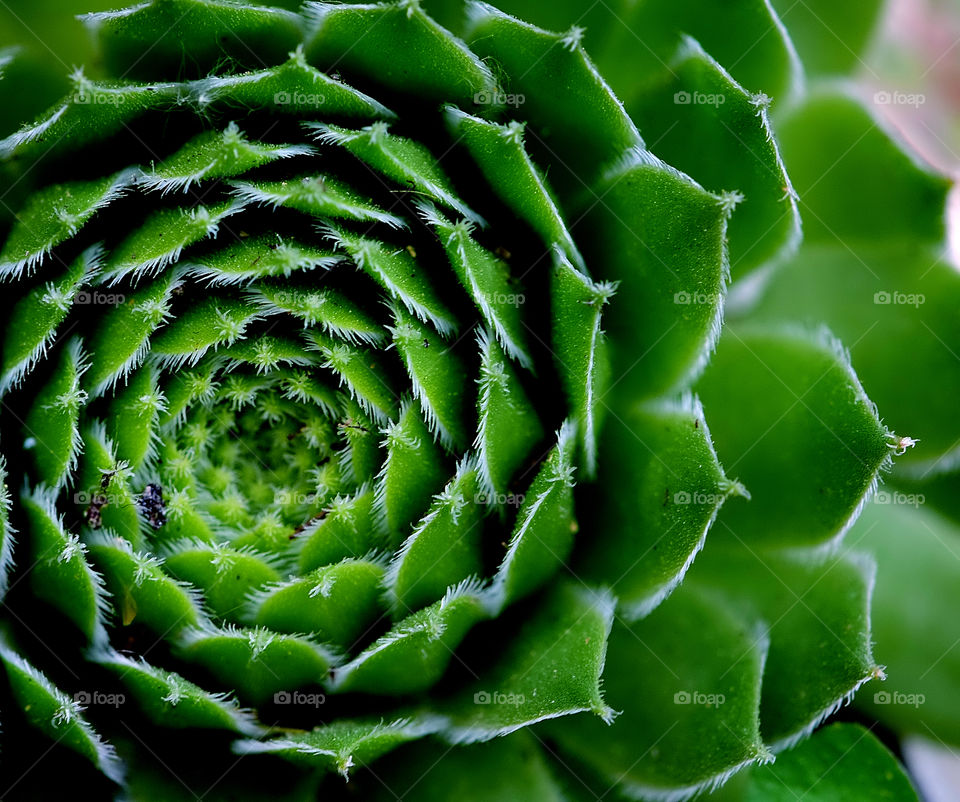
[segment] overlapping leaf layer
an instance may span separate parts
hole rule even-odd
[[[776,306],[825,271],[800,266],[812,250],[898,230],[870,214],[840,215],[832,198],[809,187],[813,235],[798,251],[800,210],[773,128],[776,108],[805,184],[814,184],[804,129],[826,114],[841,152],[866,114],[849,100],[803,93],[801,67],[784,28],[766,3],[735,3],[764,51],[724,68],[732,44],[715,39],[703,3],[642,3],[620,21],[650,44],[631,82],[616,62],[629,41],[599,20],[594,41],[557,11],[535,25],[478,2],[459,13],[410,0],[376,4],[307,3],[301,14],[219,0],[152,0],[122,11],[89,15],[108,78],[73,74],[73,91],[47,114],[0,140],[0,157],[32,187],[0,248],[8,314],[0,368],[6,484],[0,564],[9,613],[0,654],[9,684],[1,709],[6,739],[23,722],[57,744],[53,756],[95,767],[133,799],[216,793],[295,798],[411,789],[424,797],[578,799],[588,787],[644,799],[684,799],[753,766],[729,791],[751,800],[770,787],[799,787],[848,743],[887,772],[877,792],[909,800],[911,789],[883,748],[851,728],[826,730],[771,769],[763,765],[806,736],[864,682],[884,674],[871,653],[872,559],[839,546],[893,455],[909,446],[882,423],[866,392],[882,396],[908,426],[907,398],[877,375],[864,334],[866,391],[828,325],[860,353],[854,320],[821,308],[809,321]],[[946,186],[939,178],[903,164],[886,187],[897,201],[939,212]],[[772,282],[759,308],[722,324],[730,280],[735,289]],[[884,135],[870,132],[879,159],[906,159]],[[27,775],[22,790],[68,780]],[[931,433],[935,460],[954,441]],[[956,279],[937,273],[953,300]],[[859,783],[854,765],[838,783]]]

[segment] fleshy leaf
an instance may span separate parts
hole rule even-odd
[[[737,207],[728,224],[729,256],[732,276],[738,278],[794,252],[800,240],[800,222],[796,198],[773,135],[773,127],[767,111],[769,97],[750,93],[739,84],[692,39],[686,38],[670,65],[670,81],[639,97],[629,110],[649,140],[656,143],[655,154]]]
[[[880,800],[887,802],[917,802],[918,798],[903,768],[876,736],[862,726],[854,724],[834,724],[815,733],[808,741],[779,756],[774,764],[750,770],[746,787],[739,798],[744,802],[794,802],[798,797],[811,802],[833,802],[853,798]]]
[[[93,246],[82,253],[61,277],[33,290],[20,300],[12,310],[3,343],[3,367],[0,376],[0,394],[17,385],[44,357],[57,338],[59,327],[67,317],[73,304],[91,300],[91,295],[80,290],[91,279],[99,268],[102,257],[101,247]]]
[[[81,380],[88,365],[79,338],[74,338],[62,351],[57,364],[48,383],[38,394],[26,418],[26,430],[35,441],[33,454],[41,481],[53,488],[59,488],[66,484],[82,450],[82,440],[79,428],[80,411],[86,404],[88,396],[81,386]]]
[[[725,526],[718,534],[726,540],[732,537],[753,547],[816,545],[837,540],[855,518],[863,499],[874,490],[879,472],[890,463],[890,437],[855,374],[845,351],[827,332],[784,328],[727,328],[723,340],[697,389],[708,413],[720,461],[730,471],[735,471],[752,494],[749,504],[731,505],[722,515]]]
[[[442,338],[412,316],[395,306],[394,311],[394,325],[388,328],[392,336],[394,345],[405,366],[414,396],[418,401],[425,420],[431,430],[445,447],[462,449],[468,441],[467,418],[466,371],[458,355],[446,346]]]
[[[884,677],[883,668],[873,660],[870,606],[875,574],[874,560],[859,554],[847,554],[827,561],[808,554],[799,556],[761,555],[746,549],[727,550],[722,548],[708,549],[687,580],[721,590],[725,597],[768,623],[769,650],[763,676],[760,714],[761,734],[775,752],[791,746],[808,736],[822,721],[850,699],[863,682]]]
[[[125,626],[136,620],[163,637],[172,636],[189,627],[199,625],[203,617],[200,607],[200,598],[196,590],[174,580],[165,573],[156,557],[134,550],[128,541],[106,530],[101,530],[88,537],[88,546],[92,559],[102,570],[121,623]]]
[[[531,226],[541,238],[549,251],[556,245],[572,263],[584,271],[586,267],[569,231],[545,178],[529,157],[523,142],[524,125],[516,121],[503,125],[472,116],[454,107],[447,107],[446,112],[447,122],[453,136],[466,147],[492,189],[511,211]]]
[[[138,182],[146,188],[164,193],[175,191],[187,192],[193,185],[205,180],[236,176],[276,160],[313,154],[312,147],[301,145],[273,145],[247,140],[236,124],[232,123],[223,131],[210,131],[200,134],[185,145],[181,149],[141,176]]]
[[[94,330],[87,343],[90,355],[90,368],[85,377],[85,385],[93,396],[99,396],[140,365],[148,351],[150,336],[169,319],[171,297],[181,284],[175,271],[168,271],[153,283],[135,292],[129,299],[109,312]]]
[[[494,80],[487,65],[461,42],[421,10],[419,0],[402,0],[398,2],[362,4],[308,3],[304,9],[314,28],[306,50],[309,59],[324,68],[340,68],[376,81],[391,89],[412,92],[429,101],[467,103],[473,100],[475,94],[494,91]]]
[[[593,525],[598,535],[585,548],[583,575],[597,582],[609,582],[628,621],[644,616],[662,602],[682,580],[704,542],[721,506],[732,496],[749,496],[740,484],[726,477],[716,455],[702,406],[697,399],[686,396],[677,401],[649,402],[607,422],[602,443],[603,460],[598,480],[595,505],[599,512]]]
[[[888,682],[858,695],[856,704],[900,733],[912,733],[960,744],[960,703],[956,691],[960,678],[960,647],[954,626],[944,626],[944,610],[954,610],[960,588],[960,532],[956,525],[922,507],[922,496],[891,491],[885,499],[879,493],[874,503],[868,505],[847,538],[851,545],[868,550],[877,560],[877,584],[872,604],[877,656],[887,666]]]
[[[207,627],[183,632],[178,645],[178,653],[181,658],[204,666],[228,686],[235,689],[239,696],[254,703],[262,703],[275,694],[323,681],[336,658],[335,653],[305,637],[275,633],[261,628],[240,629]]]
[[[306,63],[302,48],[298,45],[287,61],[276,67],[233,75],[213,76],[186,83],[185,90],[201,109],[222,107],[237,108],[270,108],[274,113],[312,116],[321,111],[331,116],[363,120],[390,118],[397,116],[375,99],[341,81],[335,80]]]
[[[511,486],[514,478],[535,447],[545,437],[543,427],[525,391],[502,349],[484,329],[478,335],[481,357],[478,400],[478,424],[474,447],[477,453],[478,468],[485,492],[484,502],[501,508],[511,501]]]
[[[106,179],[88,182],[76,182],[49,186],[30,196],[16,217],[16,221],[0,252],[0,278],[20,278],[24,272],[31,274],[47,257],[53,248],[72,237],[102,208],[121,195],[129,186],[136,174],[132,171],[125,171]],[[62,280],[53,284],[63,296],[70,297],[69,287]],[[72,268],[68,273],[74,289],[84,274],[77,276]],[[91,263],[96,260],[91,256],[86,259]]]
[[[421,608],[442,597],[446,589],[482,571],[481,544],[483,508],[478,501],[479,485],[476,466],[465,459],[443,491],[435,499],[428,513],[416,526],[396,553],[384,578],[387,599],[396,617]]]
[[[557,433],[557,445],[550,452],[524,495],[506,551],[488,592],[493,607],[498,610],[535,590],[558,569],[569,557],[578,528],[574,513],[573,493],[575,466],[575,426],[568,420]]]
[[[42,488],[21,499],[21,506],[26,515],[26,528],[32,548],[31,582],[36,595],[56,607],[79,628],[90,642],[103,642],[108,637],[103,622],[107,604],[103,578],[92,569],[86,558],[87,548],[76,535],[66,530],[63,517],[55,509],[55,494]]]
[[[585,258],[598,279],[618,283],[616,301],[607,308],[604,323],[610,344],[612,375],[620,378],[615,386],[618,395],[632,399],[662,394],[689,382],[701,371],[719,334],[728,269],[725,241],[730,206],[723,197],[708,193],[688,177],[667,166],[647,151],[637,150],[607,175],[587,201],[590,210],[581,225],[589,227],[590,236],[584,243]]]
[[[265,729],[257,725],[251,714],[226,695],[210,693],[176,673],[164,670],[143,660],[131,658],[112,650],[92,652],[90,659],[117,674],[151,721],[160,726],[181,729],[199,728],[204,729],[222,729],[253,737],[262,734]]]
[[[373,623],[380,613],[379,597],[382,591],[380,585],[384,572],[382,562],[377,560],[348,558],[338,562],[315,570],[303,576],[270,586],[252,594],[246,606],[247,616],[251,622],[271,630],[287,633],[307,633],[321,641],[347,648]]]
[[[546,730],[565,752],[583,761],[631,798],[682,799],[717,786],[742,767],[772,759],[760,737],[760,687],[767,644],[758,623],[737,615],[721,598],[696,591],[683,584],[668,601],[643,620],[629,625],[618,621],[611,632],[603,686],[611,708],[623,711],[610,727],[586,718],[551,723]]]
[[[410,402],[402,404],[398,420],[383,430],[385,438],[382,444],[386,449],[386,457],[377,478],[376,491],[376,509],[393,541],[399,542],[408,527],[426,512],[432,496],[442,489],[446,476],[441,449],[435,441],[425,423],[417,405]]]
[[[234,751],[241,755],[264,754],[277,754],[299,763],[336,771],[348,778],[351,768],[363,766],[404,743],[421,738],[436,729],[431,722],[421,722],[402,719],[386,723],[382,720],[340,720],[319,727],[310,732],[263,741],[245,740],[234,743]]]
[[[175,74],[187,63],[198,69],[210,69],[226,57],[242,63],[272,61],[280,59],[299,42],[302,35],[302,20],[292,12],[281,9],[217,0],[149,0],[121,10],[86,14],[81,19],[97,39],[103,52],[105,61],[112,73],[139,76]]]
[[[610,356],[605,333],[601,327],[603,309],[615,294],[619,282],[595,282],[579,271],[562,254],[556,253],[551,279],[552,342],[555,361],[571,408],[578,421],[588,476],[592,477],[597,467],[597,441],[607,406],[603,398],[610,389]]]
[[[526,368],[532,365],[527,336],[520,309],[527,299],[512,280],[507,266],[492,253],[480,246],[472,236],[472,225],[467,221],[452,223],[440,214],[432,205],[417,204],[422,216],[434,229],[440,238],[452,267],[461,283],[470,294],[486,322],[509,355]]]
[[[14,697],[31,725],[37,728],[52,740],[80,754],[111,780],[119,784],[123,781],[124,767],[112,746],[101,738],[83,715],[83,709],[78,701],[57,688],[45,675],[12,649],[6,642],[0,645],[0,659],[3,663]]]
[[[600,687],[613,615],[613,598],[605,591],[560,583],[543,599],[517,636],[497,658],[494,667],[465,691],[460,692],[439,707],[446,720],[442,736],[454,743],[472,743],[502,736],[537,722],[584,712],[591,712],[598,716],[597,726],[602,728],[612,720],[615,713],[602,697]],[[575,718],[580,727],[588,717]]]
[[[449,590],[441,600],[404,618],[352,660],[334,671],[330,689],[338,692],[357,691],[379,695],[394,695],[420,692],[432,686],[442,675],[453,657],[455,649],[473,626],[489,614],[475,582],[467,581]]]

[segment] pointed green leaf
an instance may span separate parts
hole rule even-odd
[[[728,328],[710,366],[697,388],[707,413],[721,463],[740,478],[751,494],[750,503],[731,505],[723,512],[724,527],[716,534],[725,540],[736,539],[753,547],[816,545],[839,539],[856,516],[863,499],[873,491],[880,471],[891,461],[890,436],[865,393],[842,346],[828,332],[783,328]]]
[[[303,636],[284,635],[260,628],[208,627],[186,630],[180,638],[177,651],[181,658],[203,666],[216,676],[224,685],[235,690],[241,698],[257,704],[265,702],[275,694],[324,681],[336,656],[328,649]]]
[[[303,145],[271,145],[248,140],[234,122],[222,131],[207,131],[196,136],[175,153],[158,164],[139,178],[138,183],[148,190],[167,192],[188,192],[194,184],[210,179],[233,177],[277,160],[314,154],[313,148]]]
[[[76,182],[49,186],[30,196],[16,217],[16,221],[0,252],[0,278],[20,278],[25,271],[29,276],[45,259],[53,248],[74,236],[99,210],[124,193],[134,179],[134,171],[125,171],[106,179],[88,182]],[[79,273],[75,262],[65,277],[53,285],[58,290],[57,297],[69,298],[81,279],[88,279],[96,265],[96,251],[90,251],[82,257],[87,263]]]
[[[35,594],[57,608],[79,628],[90,642],[104,642],[107,637],[104,621],[107,604],[103,578],[92,569],[86,558],[87,549],[77,536],[65,529],[63,516],[57,513],[55,506],[55,494],[41,486],[31,494],[21,497],[21,506],[26,516],[26,527],[32,551],[31,583]]]
[[[0,648],[0,660],[4,665],[13,695],[30,724],[42,732],[52,740],[80,754],[111,780],[117,783],[123,783],[124,767],[112,745],[103,740],[86,719],[80,703],[55,686],[45,675],[12,649],[8,644],[4,643]]]
[[[345,4],[322,2],[309,2],[304,9],[313,28],[306,53],[309,59],[326,69],[338,68],[374,80],[390,89],[414,93],[431,102],[470,102],[475,94],[494,90],[494,80],[488,67],[460,41],[423,11],[419,0],[365,4]]]
[[[281,59],[301,40],[303,23],[295,13],[280,9],[221,0],[147,0],[134,6],[116,11],[105,11],[87,14],[80,18],[99,42],[107,66],[113,74],[144,76],[178,74],[187,63],[195,70],[212,68],[226,58],[243,63],[260,64]]]
[[[443,491],[436,497],[427,514],[416,526],[396,553],[384,578],[387,599],[395,618],[424,607],[442,597],[449,587],[478,574],[482,571],[481,548],[483,509],[479,501],[477,469],[472,462],[464,460]]]
[[[717,457],[701,404],[697,399],[687,396],[675,401],[649,402],[607,422],[601,450],[604,455],[598,480],[597,515],[592,525],[596,534],[585,547],[583,577],[610,584],[628,621],[643,617],[656,607],[677,587],[703,546],[720,508],[731,495],[748,495],[742,486],[726,477]]]
[[[324,642],[347,648],[380,616],[381,581],[384,571],[381,560],[346,558],[340,562],[317,569],[303,576],[269,586],[251,595],[246,606],[246,616],[251,622],[268,629],[286,633],[306,633]]]
[[[643,620],[630,625],[618,621],[611,634],[603,683],[607,700],[614,710],[623,711],[610,726],[586,717],[551,723],[546,730],[563,751],[583,761],[632,798],[683,799],[717,786],[736,771],[752,763],[769,761],[772,757],[761,740],[759,723],[760,683],[766,650],[764,635],[757,623],[738,615],[718,597],[690,590],[685,583],[660,607]]]
[[[918,802],[918,796],[902,766],[874,734],[859,724],[839,723],[822,729],[805,742],[778,757],[774,764],[750,770],[746,787],[739,798],[746,802],[794,802],[799,798],[813,802],[839,802],[853,798],[892,802]]]
[[[484,503],[503,508],[511,499],[512,481],[535,447],[544,438],[545,432],[535,410],[502,349],[486,330],[481,330],[478,335],[481,357],[477,405],[478,411],[478,425],[474,444],[478,457],[478,468],[485,493]]]

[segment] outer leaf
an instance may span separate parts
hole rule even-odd
[[[241,755],[256,754],[277,754],[302,764],[337,771],[347,778],[352,768],[365,765],[378,757],[407,742],[416,740],[433,731],[435,727],[432,723],[400,719],[387,723],[383,721],[341,720],[319,727],[308,733],[264,741],[239,741],[234,744],[234,751]]]
[[[404,748],[377,765],[376,772],[383,784],[375,793],[374,799],[408,798],[413,794],[424,802],[443,802],[453,798],[465,802],[487,802],[494,799],[504,802],[523,802],[534,799],[540,802],[563,802],[566,798],[551,775],[547,761],[538,743],[534,738],[519,732],[510,737],[453,749],[428,739]]]
[[[469,103],[476,93],[492,92],[495,82],[487,66],[460,41],[421,10],[418,0],[368,4],[338,4],[323,2],[309,2],[305,10],[314,28],[307,49],[308,58],[326,68],[338,67],[371,79],[391,89],[412,92],[429,101]]]
[[[121,195],[133,180],[135,172],[126,171],[99,181],[69,183],[49,186],[31,196],[17,215],[16,222],[0,252],[0,278],[20,278],[25,270],[28,275],[43,262],[53,248],[72,237],[102,208]],[[97,252],[89,252],[88,263],[78,276],[73,268],[68,273],[75,289],[81,278],[89,278]],[[71,297],[70,285],[61,281],[54,284],[63,296]]]
[[[296,14],[280,9],[216,0],[149,0],[125,9],[88,14],[81,18],[98,39],[108,67],[113,74],[144,76],[175,73],[186,63],[208,70],[225,57],[259,64],[280,59],[299,42],[302,34],[302,22]]]
[[[683,799],[703,789],[714,788],[739,769],[771,758],[760,737],[759,714],[761,677],[767,644],[758,625],[735,614],[718,596],[701,594],[683,585],[668,602],[645,619],[630,626],[618,622],[610,636],[608,665],[604,673],[604,686],[611,706],[623,711],[611,728],[603,727],[600,722],[584,719],[553,723],[547,730],[564,750],[591,765],[624,794],[634,798]]]
[[[916,802],[917,796],[903,768],[876,736],[859,725],[835,724],[816,732],[811,739],[780,756],[773,765],[751,770],[747,787],[740,798],[747,802],[794,802],[798,797],[811,802],[840,802],[853,798],[884,800],[888,802]]]
[[[613,598],[606,592],[559,583],[544,600],[497,661],[493,669],[469,688],[453,697],[442,708],[447,722],[442,735],[456,744],[490,740],[538,722],[583,712],[592,712],[600,718],[596,725],[602,728],[601,721],[609,724],[615,714],[602,697],[600,687],[613,613]],[[576,722],[581,725],[586,717],[578,717]]]
[[[943,214],[947,181],[902,152],[898,143],[871,118],[860,104],[844,94],[826,91],[815,94],[780,126],[784,151],[800,196],[809,239],[794,259],[775,275],[755,315],[763,320],[772,318],[824,322],[849,345],[858,372],[870,397],[876,402],[891,426],[917,441],[917,447],[904,455],[898,471],[915,475],[948,470],[957,462],[958,427],[952,398],[960,391],[960,381],[955,344],[960,341],[960,276],[943,256]]]
[[[671,61],[669,81],[639,96],[630,108],[632,116],[650,141],[655,142],[657,155],[707,188],[728,199],[736,209],[729,222],[728,231],[731,272],[735,280],[772,261],[777,261],[795,251],[800,239],[800,221],[794,190],[786,173],[767,110],[771,98],[749,92],[738,83],[692,39],[686,38]]]
[[[728,328],[716,355],[697,389],[707,410],[711,410],[711,425],[721,462],[740,477],[751,493],[751,503],[733,506],[724,515],[726,537],[732,537],[753,547],[816,545],[839,539],[855,518],[863,499],[875,488],[879,471],[890,463],[890,437],[859,382],[842,347],[825,331],[813,333],[800,330]]]
[[[69,314],[72,304],[90,300],[90,295],[78,292],[93,276],[99,267],[103,251],[97,246],[93,246],[82,253],[62,277],[30,292],[17,302],[12,311],[3,342],[3,367],[0,376],[0,394],[19,383],[46,355],[48,349],[57,339],[59,327]]]
[[[583,183],[592,183],[599,171],[631,148],[643,145],[640,136],[621,104],[591,62],[580,44],[583,29],[575,26],[565,33],[554,33],[537,28],[508,15],[485,3],[471,2],[469,6],[468,41],[477,54],[498,64],[508,83],[506,101],[512,103],[532,125],[526,130],[545,148],[561,170],[558,181],[579,191]],[[489,103],[497,98],[479,97],[478,102]],[[575,107],[577,114],[568,113]]]
[[[666,166],[647,151],[637,150],[609,173],[586,201],[591,208],[583,223],[591,231],[584,245],[587,260],[599,279],[619,282],[616,301],[609,307],[604,322],[611,346],[612,374],[618,395],[631,400],[661,394],[687,383],[702,369],[719,333],[728,268],[725,239],[730,208],[725,198],[709,194],[688,177]]]
[[[123,782],[124,768],[113,747],[101,738],[83,715],[79,703],[52,684],[47,677],[12,649],[8,644],[4,643],[0,648],[0,659],[6,668],[6,674],[15,698],[21,709],[25,711],[28,721],[56,743],[60,743],[78,753],[91,762],[101,772],[116,783]]]
[[[868,556],[851,554],[825,562],[806,555],[791,557],[779,555],[761,556],[746,549],[728,551],[716,548],[708,551],[691,574],[690,580],[721,589],[726,598],[769,623],[769,649],[763,677],[760,717],[762,735],[775,751],[789,747],[806,737],[827,717],[852,698],[855,691],[868,680],[884,678],[883,668],[875,663],[872,652],[870,605],[876,566]]]
[[[151,665],[142,659],[137,660],[113,651],[104,651],[91,654],[91,660],[106,667],[120,677],[152,722],[160,726],[182,729],[198,728],[205,729],[224,729],[245,735],[256,736],[262,734],[263,728],[256,724],[250,712],[241,708],[227,696],[208,692],[177,674]]]
[[[772,0],[772,5],[778,12],[800,56],[805,72],[809,75],[846,73],[854,72],[863,67],[867,49],[880,22],[885,5],[881,0],[807,0],[802,4],[793,4],[785,0]]]
[[[648,403],[607,422],[601,449],[603,456],[594,505],[599,512],[593,525],[597,534],[585,547],[583,574],[594,581],[609,583],[617,595],[622,612],[629,621],[646,615],[664,600],[682,580],[703,544],[720,508],[731,495],[750,496],[739,483],[727,479],[718,460],[699,400],[685,397],[675,402]]]
[[[960,703],[956,691],[960,678],[960,644],[956,627],[943,613],[960,603],[960,531],[955,525],[918,505],[918,496],[890,493],[887,504],[869,504],[848,537],[852,544],[869,550],[877,558],[877,587],[872,605],[878,657],[887,664],[888,682],[857,697],[857,704],[898,732],[932,736],[954,744],[960,743]]]
[[[55,507],[55,495],[41,487],[32,494],[21,499],[21,505],[25,513],[32,551],[31,583],[35,594],[56,607],[76,625],[90,642],[99,643],[107,639],[104,621],[107,604],[103,578],[91,568],[86,557],[87,549],[75,534],[66,531],[63,517],[57,514]]]

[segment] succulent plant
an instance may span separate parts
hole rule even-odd
[[[837,31],[826,45],[806,12],[783,13],[797,44],[766,1],[570,3],[309,3],[299,12],[222,0],[149,0],[124,10],[87,14],[101,56],[51,110],[0,141],[8,192],[22,199],[0,250],[7,308],[0,380],[3,467],[1,771],[7,798],[48,796],[84,782],[96,795],[134,799],[341,798],[678,800],[709,791],[728,799],[917,798],[895,757],[861,723],[957,740],[956,700],[937,718],[878,701],[853,723],[819,725],[885,668],[873,654],[871,599],[879,559],[878,620],[904,693],[926,678],[932,698],[951,697],[960,665],[923,577],[956,599],[956,567],[943,565],[936,543],[954,542],[958,278],[942,253],[945,181],[903,150],[849,87],[828,78],[850,70],[877,12],[842,15],[854,3],[811,3]],[[876,507],[848,534],[895,458],[893,493],[925,493],[942,513]],[[922,631],[930,660],[905,660]]]

